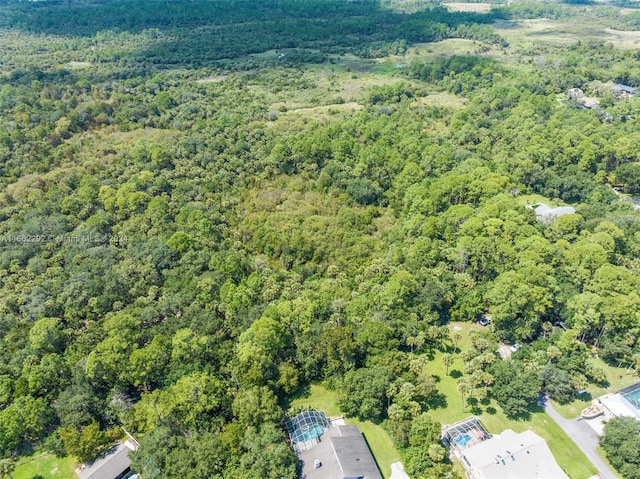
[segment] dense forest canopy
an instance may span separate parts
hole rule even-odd
[[[294,395],[319,380],[340,393],[340,408],[350,416],[385,424],[412,477],[455,477],[439,440],[439,425],[428,415],[444,401],[431,371],[434,354],[447,348],[450,321],[471,322],[490,312],[493,326],[473,337],[459,391],[495,400],[508,416],[527,415],[543,387],[555,400],[566,401],[586,385],[606,383],[604,372],[589,361],[594,352],[611,364],[640,368],[640,215],[624,194],[640,192],[640,100],[613,95],[612,82],[640,87],[640,55],[599,41],[577,41],[565,48],[540,47],[526,51],[495,32],[492,21],[582,13],[585,6],[515,4],[482,13],[452,12],[440,5],[408,13],[371,1],[85,1],[3,2],[0,9],[0,456],[8,458],[42,449],[86,461],[117,439],[122,425],[142,441],[133,466],[146,478],[295,478],[298,465],[286,443],[281,421]],[[540,201],[573,205],[577,212],[543,224],[526,205]],[[600,98],[601,109],[579,108],[564,95],[572,87]],[[497,341],[526,343],[510,362],[497,359]],[[431,45],[446,39],[462,42],[470,51],[440,54]],[[583,14],[619,21],[603,7]],[[630,28],[634,14],[626,14],[621,28]]]

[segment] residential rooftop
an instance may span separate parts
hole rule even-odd
[[[322,434],[318,443],[309,449],[298,452],[298,456],[302,463],[301,479],[382,479],[382,476],[363,436],[357,426],[333,425]]]
[[[529,205],[527,207],[535,211],[536,217],[539,221],[546,223],[550,223],[561,216],[575,213],[575,208],[568,206],[555,207],[551,207],[544,203],[537,203],[539,204]]]
[[[507,428],[501,435],[495,435],[489,439],[461,452],[463,463],[468,473],[468,477],[476,479],[570,479],[557,463],[544,439],[533,432],[528,430],[519,434]]]
[[[131,462],[129,458],[129,453],[138,447],[129,440],[124,443],[120,443],[114,446],[105,453],[91,462],[82,465],[75,471],[79,479],[123,479],[131,476],[130,468]]]

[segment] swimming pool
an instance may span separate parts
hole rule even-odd
[[[324,430],[322,426],[316,424],[309,427],[304,428],[304,427],[300,429],[296,438],[294,442],[297,443],[302,443],[311,440],[315,440],[323,434]]]
[[[639,383],[621,392],[623,397],[628,400],[628,402],[632,404],[636,409],[640,411],[640,383]]]
[[[460,434],[454,438],[454,442],[459,446],[464,447],[472,440],[471,436],[468,434]]]

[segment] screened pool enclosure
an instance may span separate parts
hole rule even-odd
[[[286,421],[285,425],[287,433],[295,452],[307,450],[314,445],[320,442],[320,437],[324,432],[330,428],[330,423],[324,413],[313,410],[307,410]]]

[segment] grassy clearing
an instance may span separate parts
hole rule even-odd
[[[337,398],[334,392],[330,391],[323,386],[318,384],[312,384],[307,392],[303,395],[291,401],[290,406],[292,407],[309,407],[324,412],[329,417],[341,416],[341,412],[337,403]]]
[[[457,39],[453,38],[431,43],[421,43],[413,45],[408,49],[411,52],[417,49],[418,53],[418,59],[424,59],[425,57],[429,57],[445,55],[469,55],[476,54],[483,45],[482,43],[467,39]]]
[[[464,107],[466,103],[466,99],[447,92],[434,92],[426,96],[418,98],[417,102],[421,104],[437,107],[442,107],[454,110]]]
[[[14,479],[31,479],[39,475],[46,478],[63,479],[76,479],[74,462],[71,457],[58,458],[53,455],[37,455],[27,457],[20,461],[12,475]]]
[[[526,48],[531,46],[543,44],[556,47],[561,47],[581,40],[585,38],[611,43],[618,48],[627,49],[636,48],[640,37],[640,32],[634,31],[622,31],[605,28],[598,19],[587,15],[582,15],[571,19],[554,20],[550,19],[510,20],[501,20],[494,22],[495,31],[508,40],[511,44]]]
[[[489,3],[464,3],[452,2],[450,3],[444,3],[444,6],[451,11],[469,12],[480,13],[484,13],[489,12],[494,5]]]
[[[552,401],[553,406],[564,418],[571,419],[579,417],[583,409],[591,405],[593,397],[591,394],[584,394],[582,396],[567,404],[562,404]]]
[[[360,421],[354,418],[345,419],[347,424],[353,425],[357,425],[368,443],[374,457],[384,476],[387,477],[391,475],[391,464],[401,460],[400,456],[395,447],[390,436],[381,426],[369,421]],[[336,393],[328,390],[323,386],[318,384],[312,384],[306,394],[297,398],[291,402],[291,407],[310,407],[323,412],[330,417],[340,416],[341,412],[338,406]]]
[[[640,382],[640,378],[632,372],[634,371],[609,365],[599,358],[593,358],[593,357],[588,360],[595,366],[601,368],[605,371],[609,385],[605,387],[590,386],[589,391],[594,395],[599,396],[608,393],[613,393],[639,382]]]
[[[363,108],[363,106],[355,102],[347,102],[349,103],[336,104],[305,108],[291,109],[285,112],[279,113],[276,122],[286,122],[287,124],[302,119],[327,120],[336,114],[345,113],[352,113]],[[277,110],[278,104],[274,104],[272,109]]]
[[[609,384],[605,387],[590,385],[588,389],[589,393],[575,399],[571,403],[563,404],[553,403],[557,411],[564,417],[569,419],[578,417],[583,409],[587,407],[591,404],[593,398],[609,393],[614,393],[624,388],[640,382],[640,378],[631,371],[606,364],[602,359],[596,358],[589,358],[589,361],[595,366],[601,368],[605,371]]]
[[[552,200],[548,198],[538,194],[529,194],[525,195],[520,195],[516,198],[518,203],[523,206],[541,203],[544,203],[548,205],[553,207],[560,206],[566,206],[566,203],[559,200]]]

